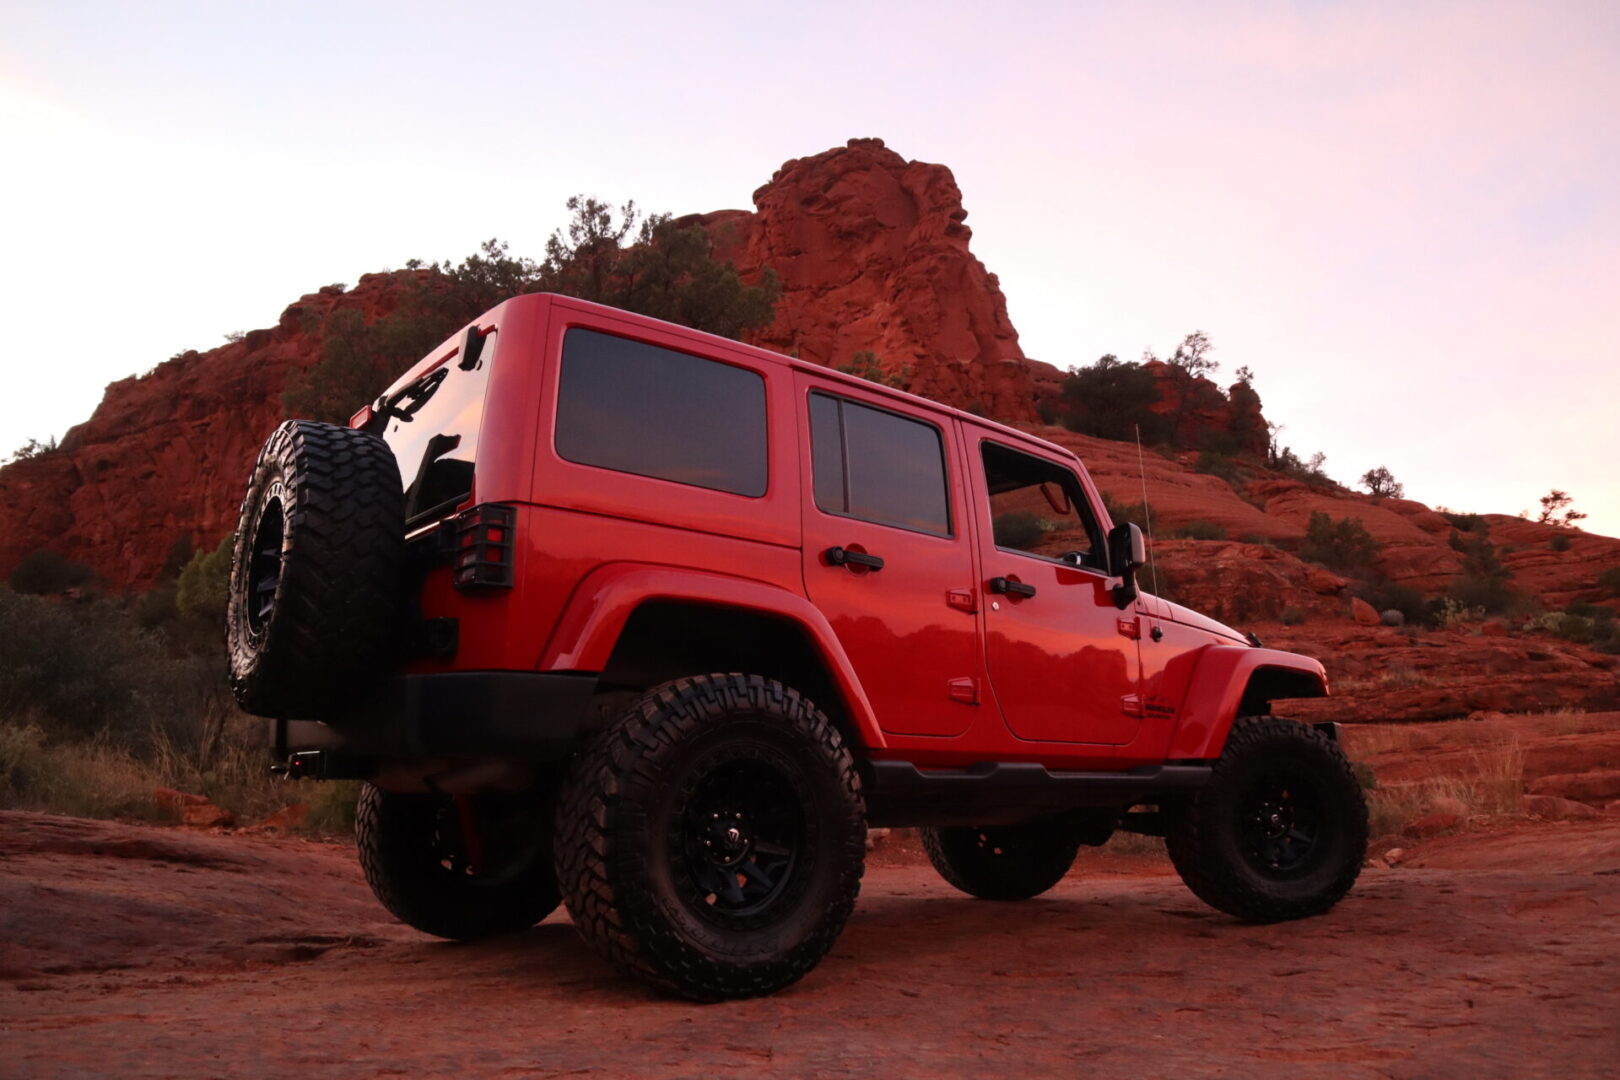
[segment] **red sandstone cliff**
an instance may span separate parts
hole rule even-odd
[[[750,343],[831,366],[848,365],[858,352],[872,352],[892,377],[908,370],[907,389],[924,396],[1009,421],[1035,421],[1035,370],[1022,352],[997,279],[969,252],[970,231],[955,178],[945,166],[906,160],[876,139],[851,139],[846,147],[787,162],[754,195],[757,212],[722,211],[689,219],[705,224],[717,239],[717,256],[734,261],[745,278],[753,278],[766,266],[775,270],[783,290],[774,324],[749,336]]]
[[[111,383],[92,418],[70,430],[57,451],[0,468],[0,574],[7,574],[28,553],[46,547],[91,566],[99,577],[115,588],[146,587],[157,580],[171,546],[182,536],[209,548],[235,527],[246,476],[265,436],[283,418],[282,395],[290,373],[319,357],[322,343],[305,325],[335,308],[359,308],[369,320],[393,311],[412,274],[369,274],[351,292],[330,286],[289,305],[276,325],[205,353],[189,352],[163,363],[147,374]]]
[[[787,163],[755,194],[756,212],[723,211],[698,217],[747,277],[772,267],[783,286],[776,321],[751,339],[760,345],[836,366],[872,351],[892,376],[906,369],[914,392],[1035,428],[1036,401],[1056,397],[1063,373],[1023,356],[996,278],[971,254],[959,189],[945,167],[906,160],[874,138]],[[34,549],[49,548],[87,564],[116,589],[154,584],[176,539],[210,547],[234,527],[244,478],[264,436],[282,417],[281,396],[291,373],[320,357],[324,342],[311,327],[336,308],[355,308],[370,320],[390,313],[426,271],[368,275],[351,291],[326,288],[291,305],[276,325],[206,353],[187,353],[142,376],[113,383],[92,418],[69,433],[59,451],[0,469],[0,577]],[[1184,590],[1175,597],[1226,617],[1274,617],[1284,604],[1341,617],[1349,602],[1342,589],[1284,552],[1238,541],[1263,538],[1289,547],[1299,541],[1312,511],[1359,518],[1384,545],[1379,568],[1395,580],[1437,594],[1461,568],[1446,519],[1420,504],[1313,488],[1279,475],[1259,473],[1238,489],[1152,452],[1148,453],[1149,495],[1161,530],[1203,521],[1224,529],[1232,542],[1191,542],[1168,554]],[[1620,542],[1576,532],[1568,552],[1550,549],[1551,528],[1492,516],[1492,539],[1517,549],[1506,557],[1518,587],[1553,605],[1600,598],[1596,574],[1620,563]],[[1104,489],[1127,503],[1141,500],[1136,448],[1046,427],[1041,433],[1079,451]],[[1257,401],[1201,383],[1187,429],[1265,431]],[[1157,364],[1161,385],[1185,378]],[[1186,385],[1162,393],[1167,410]]]

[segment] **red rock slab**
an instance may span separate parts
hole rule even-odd
[[[9,1074],[42,1078],[87,1076],[373,1077],[378,1076],[848,1076],[908,1080],[949,1076],[1395,1078],[1611,1077],[1617,1049],[1613,1009],[1620,982],[1620,818],[1429,840],[1395,870],[1368,870],[1348,899],[1327,916],[1276,926],[1246,926],[1201,905],[1172,876],[1087,872],[1087,861],[1046,897],[1010,906],[965,898],[918,862],[875,860],[850,926],[824,963],[800,984],[769,998],[704,1007],[667,999],[613,973],[583,947],[560,914],[522,935],[470,945],[441,944],[404,929],[349,942],[364,922],[357,871],[342,874],[336,850],[317,856],[318,873],[305,871],[305,847],[290,841],[184,836],[182,851],[204,851],[222,864],[181,874],[126,857],[121,877],[164,882],[170,921],[140,921],[178,954],[152,948],[126,969],[87,966],[0,982],[0,1017]],[[6,929],[49,918],[116,918],[129,904],[119,890],[80,883],[51,904],[5,905]],[[60,888],[67,865],[94,857],[60,852],[0,878],[7,890]],[[236,954],[280,932],[310,943],[244,962]],[[64,932],[54,948],[64,958],[90,947]],[[15,814],[0,816],[0,834],[37,827]],[[257,902],[236,910],[223,898],[246,887]],[[219,845],[244,845],[244,863]]]

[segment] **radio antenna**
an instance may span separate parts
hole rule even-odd
[[[1145,462],[1139,424],[1133,424],[1139,460],[1139,475],[1141,483],[1143,512],[1146,526],[1150,576],[1155,596],[1161,596],[1157,580],[1156,561],[1153,557],[1153,527],[1145,477]]]

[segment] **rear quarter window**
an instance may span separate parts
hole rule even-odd
[[[588,329],[572,328],[565,333],[558,395],[555,447],[560,457],[572,462],[744,496],[763,497],[768,484],[765,379],[756,371]]]

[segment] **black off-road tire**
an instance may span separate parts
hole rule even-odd
[[[1334,906],[1355,883],[1364,861],[1368,839],[1368,812],[1362,790],[1343,751],[1326,733],[1303,724],[1275,717],[1250,717],[1235,722],[1208,784],[1186,800],[1165,806],[1168,852],[1181,878],[1198,897],[1219,910],[1250,922],[1270,923],[1318,915]]]
[[[377,436],[330,424],[296,420],[284,422],[265,442],[251,475],[235,539],[227,616],[227,641],[231,683],[239,704],[249,713],[278,718],[318,718],[354,699],[391,656],[400,619],[405,561],[403,489],[391,449]]]
[[[963,892],[982,899],[1005,901],[1028,900],[1053,888],[1072,867],[1082,840],[1077,829],[1063,821],[1039,821],[1009,825],[977,827],[926,827],[920,831],[925,853],[944,880]]]
[[[550,845],[550,816],[535,798],[515,796],[472,796],[471,812],[479,842],[476,854],[469,849],[460,808],[452,796],[388,792],[367,783],[357,806],[356,835],[361,868],[379,901],[401,921],[428,934],[458,941],[526,930],[553,912],[560,904]]]
[[[805,976],[829,951],[854,907],[864,866],[866,826],[860,784],[850,752],[828,717],[793,689],[756,675],[716,674],[678,680],[651,690],[600,734],[571,766],[558,802],[555,843],[558,879],[570,914],[586,942],[621,970],[681,996],[705,1002],[771,993]]]

